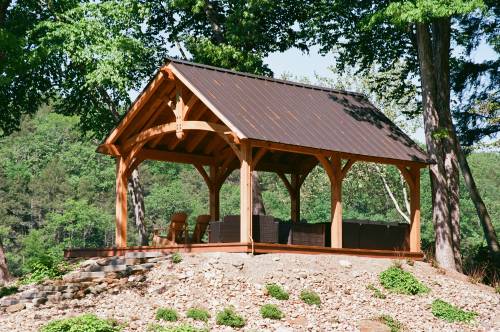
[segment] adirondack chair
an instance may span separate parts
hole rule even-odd
[[[201,243],[202,238],[206,231],[210,221],[210,215],[199,215],[196,220],[196,224],[193,233],[191,240],[192,243]]]
[[[187,224],[186,223],[187,218],[187,214],[183,212],[173,213],[168,229],[164,228],[158,228],[153,230],[153,246],[172,245],[178,244],[183,241],[186,242],[188,238]],[[167,230],[167,236],[161,236],[160,233]]]

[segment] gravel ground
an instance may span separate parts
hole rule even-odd
[[[0,313],[0,331],[35,331],[47,321],[89,312],[128,324],[124,331],[146,331],[149,324],[158,322],[154,318],[157,307],[172,307],[177,309],[181,316],[180,321],[207,328],[211,331],[234,331],[215,324],[216,313],[231,304],[248,321],[242,331],[359,331],[360,321],[385,314],[390,315],[404,324],[409,331],[500,331],[500,297],[492,288],[471,283],[462,274],[443,274],[425,263],[417,262],[412,266],[403,262],[403,268],[411,272],[432,290],[429,294],[418,296],[393,294],[382,289],[378,280],[378,274],[392,264],[392,260],[326,255],[269,254],[253,256],[245,254],[209,253],[193,255],[184,255],[181,263],[173,264],[169,261],[163,262],[149,272],[146,281],[125,289],[115,295],[107,293],[91,295],[79,300],[69,300],[56,304],[26,309],[12,314]],[[445,322],[431,315],[430,305],[437,297],[466,310],[473,310],[480,315],[469,325]],[[201,324],[185,317],[186,310],[193,306],[199,306],[208,309],[212,316],[207,325]],[[260,307],[268,302],[278,305],[286,316],[278,321],[260,318]],[[290,294],[290,300],[280,301],[266,295],[265,284],[270,282],[280,283]],[[307,305],[300,300],[299,296],[302,289],[315,290],[321,297],[322,303],[320,307]],[[372,291],[365,288],[369,284],[373,284],[388,296],[383,300],[372,296]]]

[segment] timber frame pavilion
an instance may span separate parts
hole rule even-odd
[[[420,243],[420,169],[428,165],[427,155],[407,136],[370,103],[364,95],[236,72],[189,62],[170,59],[155,75],[116,127],[98,148],[99,152],[115,157],[117,161],[116,192],[116,247],[97,249],[68,249],[66,256],[105,256],[121,254],[128,251],[199,251],[332,253],[343,253],[370,256],[392,256],[422,258]],[[188,246],[146,247],[127,247],[127,180],[132,171],[144,160],[155,160],[193,164],[208,186],[210,195],[209,204],[211,220],[219,220],[219,192],[226,178],[236,169],[240,168],[240,243],[193,244]],[[407,183],[410,191],[411,220],[407,240],[409,251],[366,250],[342,248],[342,182],[352,165],[358,161],[372,162],[397,166]],[[291,197],[291,221],[300,221],[300,188],[310,171],[318,164],[322,166],[331,182],[331,248],[252,243],[252,170],[275,172],[282,179]]]

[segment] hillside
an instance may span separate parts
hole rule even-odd
[[[147,331],[149,325],[157,323],[166,326],[188,323],[200,327],[208,327],[210,331],[232,331],[233,329],[217,325],[215,317],[217,312],[230,305],[247,320],[243,331],[357,331],[361,327],[382,328],[376,331],[388,331],[387,327],[371,320],[384,315],[389,315],[403,324],[407,331],[500,331],[500,295],[492,288],[472,283],[463,275],[445,273],[432,267],[428,263],[400,261],[404,270],[409,271],[426,286],[430,288],[430,292],[422,295],[402,295],[384,289],[380,283],[379,274],[395,263],[391,260],[341,256],[318,256],[283,254],[258,255],[209,253],[184,256],[180,263],[174,264],[171,259],[159,260],[152,269],[141,277],[126,277],[116,283],[123,285],[119,290],[108,282],[100,291],[92,292],[80,299],[52,301],[34,308],[31,303],[25,310],[0,314],[0,331],[37,331],[40,326],[51,320],[86,313],[94,313],[101,317],[115,319],[126,325],[123,331]],[[451,323],[435,317],[431,312],[431,303],[437,299],[442,299],[464,310],[477,312],[478,316],[470,323]],[[159,322],[154,318],[159,307],[176,308],[181,319],[176,323]],[[211,315],[207,325],[185,318],[186,310],[195,306],[207,309]],[[262,318],[259,309],[266,303],[276,304],[284,313],[284,318],[276,321]],[[281,284],[290,295],[289,299],[281,301],[270,297],[264,286],[269,283]],[[299,297],[303,289],[316,291],[321,299],[321,306],[305,304]],[[367,285],[372,285],[383,293],[385,298],[377,298]]]

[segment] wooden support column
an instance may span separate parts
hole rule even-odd
[[[343,174],[341,166],[341,160],[339,155],[335,154],[329,159],[321,155],[316,155],[325,170],[331,182],[331,248],[342,248],[342,184]]]
[[[116,202],[115,209],[116,219],[115,242],[116,247],[127,247],[127,185],[128,187],[127,178],[127,169],[125,161],[123,157],[119,157],[117,161],[116,189]]]
[[[420,218],[420,168],[416,167],[412,167],[410,170],[413,180],[413,186],[409,188],[411,189],[410,200],[410,216],[409,239],[409,246],[411,252],[420,252],[421,250]]]
[[[240,156],[241,156],[240,179],[240,216],[241,220],[240,227],[240,242],[247,243],[251,241],[252,229],[251,231],[252,223],[252,210],[253,205],[252,198],[252,150],[251,145],[247,142],[242,142]]]
[[[334,177],[331,182],[331,216],[332,220],[331,231],[331,248],[342,248],[342,184],[341,165],[341,161],[340,156],[334,155],[331,160],[332,168],[333,166]]]
[[[216,221],[220,219],[220,189],[222,184],[219,182],[217,168],[218,170],[218,166],[210,165],[210,174],[209,174],[211,182],[209,189],[210,193],[209,202],[211,221]]]
[[[301,185],[299,175],[297,174],[292,174],[291,177],[291,185],[292,191],[290,191],[291,207],[291,214],[290,212],[292,222],[299,222],[300,220],[300,189]]]

